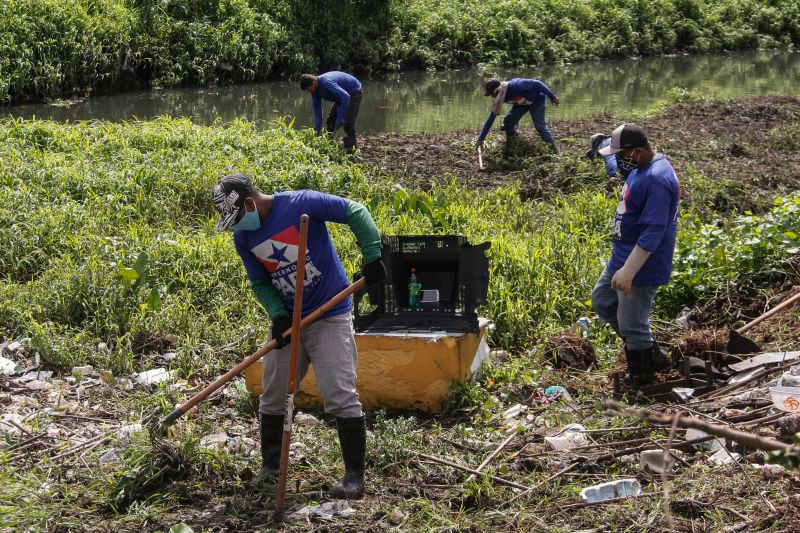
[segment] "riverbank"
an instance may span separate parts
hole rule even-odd
[[[620,4],[615,2],[559,1],[440,2],[434,6],[420,0],[380,2],[263,2],[229,0],[185,6],[176,2],[104,0],[98,2],[35,0],[28,2],[5,2],[0,7],[0,103],[31,101],[144,88],[223,85],[296,76],[303,71],[321,71],[339,68],[360,73],[473,66],[488,71],[498,68],[572,62],[603,58],[792,47],[800,44],[800,17],[792,0],[780,0],[767,4],[753,0],[714,0],[707,2],[669,0],[653,3]]]
[[[202,126],[185,119],[74,123],[0,118],[0,355],[9,359],[0,378],[0,405],[13,422],[0,426],[0,530],[115,531],[166,530],[183,521],[195,530],[270,530],[275,489],[255,490],[248,482],[260,465],[257,418],[242,380],[235,381],[174,427],[166,440],[150,440],[147,427],[246,355],[267,336],[268,323],[252,296],[229,234],[218,234],[209,191],[222,173],[245,171],[265,191],[312,188],[365,202],[384,234],[463,234],[472,242],[491,241],[489,296],[480,313],[495,322],[489,341],[495,351],[481,378],[453,384],[444,416],[368,413],[367,494],[342,514],[322,519],[306,506],[330,502],[326,491],[342,472],[335,428],[319,413],[297,419],[284,530],[432,530],[572,531],[605,525],[618,531],[667,530],[714,532],[726,527],[764,531],[790,531],[798,529],[797,471],[764,470],[765,455],[744,447],[730,448],[744,457],[742,465],[714,465],[707,451],[680,444],[685,453],[667,480],[639,465],[635,447],[677,446],[687,436],[604,410],[596,400],[609,393],[620,342],[595,316],[586,302],[609,250],[608,226],[618,193],[606,190],[603,167],[582,158],[586,137],[596,128],[608,130],[621,120],[636,119],[648,126],[658,147],[667,146],[688,194],[681,213],[673,279],[659,294],[654,319],[657,338],[669,352],[685,337],[739,325],[793,294],[799,281],[800,197],[787,191],[798,188],[798,99],[764,98],[736,101],[680,103],[647,117],[602,117],[553,125],[566,151],[559,159],[539,152],[539,142],[528,134],[508,163],[501,163],[502,142],[488,146],[489,168],[516,164],[488,180],[459,162],[474,162],[470,131],[448,136],[368,136],[359,158],[350,158],[328,139],[278,121],[264,125],[243,121]],[[691,407],[724,423],[749,424],[763,436],[788,439],[794,431],[760,419],[772,403],[760,386],[745,396]],[[589,370],[553,369],[545,345],[580,318],[599,363]],[[747,332],[767,350],[800,349],[797,310],[789,310]],[[577,496],[582,488],[627,476],[641,481],[643,497],[585,507]],[[545,449],[545,439],[572,422],[586,427],[590,448],[563,453]],[[532,489],[524,496],[485,475],[469,480],[458,470],[430,462],[430,455],[473,468],[507,440],[485,472]],[[330,232],[349,276],[358,272],[361,258],[350,230],[331,223]],[[762,193],[735,188],[748,170],[760,171]],[[698,331],[683,331],[676,320],[684,306],[695,309]],[[163,384],[148,383],[139,373],[160,368],[172,372]],[[566,387],[572,398],[556,402],[543,391],[554,385]],[[525,184],[530,173],[547,185],[532,189]],[[413,160],[427,149],[433,154],[423,166]],[[741,214],[752,203],[757,214]]]

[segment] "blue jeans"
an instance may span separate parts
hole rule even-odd
[[[605,268],[592,291],[591,299],[593,308],[600,318],[612,326],[614,330],[624,341],[629,350],[642,350],[650,347],[654,340],[650,326],[649,317],[654,299],[658,291],[659,286],[632,286],[628,295],[610,288],[613,275]]]
[[[534,126],[541,137],[547,144],[554,144],[554,138],[545,121],[545,116],[546,102],[543,102],[539,105],[513,105],[503,119],[502,130],[508,133],[514,133],[518,128],[518,123],[526,113],[530,113]]]

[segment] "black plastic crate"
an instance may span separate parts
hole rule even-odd
[[[387,270],[387,276],[383,282],[357,294],[355,300],[355,326],[357,330],[423,329],[427,330],[478,331],[477,307],[486,303],[489,277],[486,250],[491,246],[488,242],[470,246],[465,237],[449,235],[445,236],[383,236],[382,241],[382,258]],[[439,290],[439,302],[422,303],[414,307],[409,305],[409,281],[412,267],[416,269],[416,276],[423,290],[435,289]],[[359,313],[359,305],[365,294],[369,294],[369,303],[377,307],[369,313]]]

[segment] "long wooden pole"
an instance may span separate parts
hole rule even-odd
[[[800,299],[800,292],[799,292],[783,302],[745,325],[735,330],[737,333],[742,334],[764,320],[777,313],[796,302]]]
[[[200,402],[206,398],[267,353],[277,347],[277,341],[273,339],[252,354],[247,357],[219,378],[183,404],[177,406],[175,410],[162,420],[157,431],[161,431],[178,419]],[[327,302],[305,317],[300,324],[301,329],[315,321],[323,315],[359,290],[366,286],[365,278],[361,278],[336,295]],[[284,331],[283,336],[291,334],[291,328]]]
[[[477,154],[478,160],[479,170],[484,170],[483,160],[482,155],[482,147],[478,145],[477,150]]]
[[[275,521],[282,521],[285,509],[285,497],[288,472],[289,450],[292,433],[294,398],[296,387],[297,364],[300,342],[300,324],[302,316],[308,225],[309,219],[308,215],[303,214],[300,219],[300,232],[298,248],[297,267],[295,282],[295,292],[291,333],[289,366],[287,384],[283,432],[276,501],[275,516]]]

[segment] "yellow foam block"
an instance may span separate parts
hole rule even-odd
[[[355,337],[359,356],[357,371],[357,388],[362,403],[366,409],[388,408],[411,409],[432,412],[441,411],[445,397],[453,380],[464,379],[480,368],[480,364],[488,357],[489,352],[487,343],[488,320],[481,320],[480,333],[420,332],[405,331],[386,333],[371,332],[357,333]],[[301,406],[322,409],[322,400],[318,393],[312,365],[296,397],[296,403]],[[250,392],[257,395],[262,392],[261,381],[263,368],[260,360],[245,370],[246,385]]]

